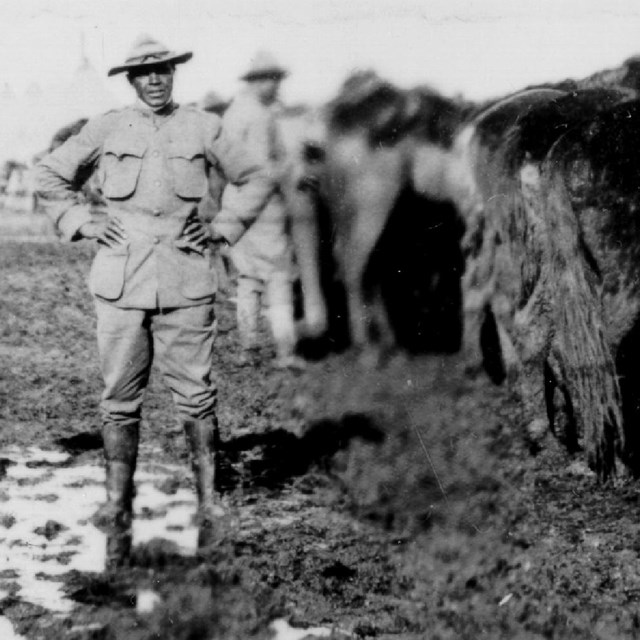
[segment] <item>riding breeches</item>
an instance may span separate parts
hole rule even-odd
[[[122,425],[139,423],[143,397],[149,378],[152,362],[156,363],[173,397],[174,403],[181,419],[202,419],[215,415],[217,390],[211,374],[213,350],[216,333],[216,323],[213,302],[195,306],[169,309],[136,309],[120,308],[96,298],[98,351],[105,386],[100,405],[103,422]]]

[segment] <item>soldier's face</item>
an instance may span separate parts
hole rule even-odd
[[[281,81],[281,78],[277,78],[262,78],[253,80],[256,92],[260,100],[264,104],[271,104],[278,98]]]
[[[139,98],[146,104],[155,109],[162,107],[170,101],[172,94],[173,84],[174,68],[172,64],[168,63],[161,63],[163,64],[152,65],[135,68],[128,73],[129,81],[134,88]]]

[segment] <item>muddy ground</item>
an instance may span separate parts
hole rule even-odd
[[[482,638],[640,638],[640,489],[635,481],[600,487],[579,459],[564,454],[550,437],[539,452],[518,433],[514,408],[504,390],[469,372],[457,355],[395,356],[373,371],[347,352],[312,363],[303,374],[273,370],[268,346],[256,368],[240,368],[233,361],[238,352],[232,301],[220,295],[217,359],[224,468],[225,533],[218,551],[204,560],[194,556],[193,495],[184,439],[174,421],[168,392],[156,374],[146,398],[136,505],[137,523],[133,567],[105,574],[101,544],[89,516],[101,499],[102,470],[97,405],[100,388],[93,333],[93,309],[84,281],[93,249],[87,245],[7,242],[0,244],[0,628],[3,637],[43,638],[180,639],[302,638],[313,627],[310,637],[435,639]]]

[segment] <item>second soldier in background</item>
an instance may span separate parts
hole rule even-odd
[[[301,367],[303,361],[295,356],[296,336],[293,299],[294,263],[292,245],[288,229],[285,203],[280,189],[276,188],[263,211],[237,244],[231,248],[230,257],[238,272],[237,303],[237,319],[243,353],[240,364],[254,363],[258,346],[259,320],[263,302],[266,302],[267,315],[277,354],[275,365],[279,367]],[[241,78],[246,84],[243,90],[235,97],[224,116],[223,125],[226,134],[234,144],[248,146],[252,156],[259,159],[262,165],[267,167],[276,186],[284,163],[284,149],[278,132],[277,115],[281,107],[278,100],[280,84],[289,73],[268,52],[259,52],[253,57],[249,70]]]

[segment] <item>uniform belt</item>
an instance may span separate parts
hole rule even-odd
[[[151,210],[139,209],[121,209],[111,206],[107,209],[109,216],[118,218],[127,233],[134,237],[142,235],[151,239],[176,240],[182,236],[184,228],[189,218],[197,215],[197,207],[192,203],[187,203],[178,209],[161,217],[155,216]]]

